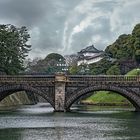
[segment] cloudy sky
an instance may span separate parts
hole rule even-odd
[[[112,43],[119,35],[125,33],[127,34],[131,32],[135,24],[140,23],[140,0],[0,0],[0,24],[12,24],[20,27],[24,25],[28,28],[31,38],[30,42],[32,46],[32,50],[29,55],[30,58],[41,57],[45,57],[49,53],[54,52],[59,53],[64,55],[69,54],[75,53],[85,47],[89,45],[94,44],[96,48],[100,49],[104,49],[108,45]]]

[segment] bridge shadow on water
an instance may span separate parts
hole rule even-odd
[[[140,113],[139,112],[135,112],[135,108],[131,107],[113,106],[105,106],[87,105],[76,105],[74,104],[71,108],[70,112],[54,112],[54,110],[49,103],[39,103],[35,105],[21,105],[9,107],[0,107],[0,117],[3,116],[9,116],[20,117],[18,116],[27,117],[25,116],[34,117],[40,117],[38,116],[45,117],[61,117],[59,118],[68,117],[99,117],[116,117],[121,115],[119,114],[123,114],[121,116],[127,117],[129,113],[129,116],[131,116],[130,114],[140,115]]]

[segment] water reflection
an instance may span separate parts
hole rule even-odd
[[[84,140],[110,140],[123,139],[121,140],[130,139],[136,140],[140,139],[140,133],[139,135],[140,125],[140,113],[133,112],[131,108],[103,108],[99,108],[91,106],[77,106],[73,107],[72,112],[65,113],[61,113],[53,112],[53,108],[52,108],[47,104],[40,104],[33,106],[23,106],[12,108],[9,110],[0,112],[0,140],[57,140],[72,140],[70,139],[77,140],[77,139]]]

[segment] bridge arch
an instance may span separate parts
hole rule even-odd
[[[54,108],[54,101],[53,101],[48,97],[44,95],[46,94],[41,91],[33,87],[27,85],[23,85],[19,84],[21,85],[15,85],[1,86],[0,89],[0,101],[1,101],[8,96],[12,94],[17,92],[22,91],[33,93],[38,95],[45,99],[46,101],[50,103],[53,108]]]
[[[120,87],[114,86],[105,85],[101,85],[99,86],[93,86],[84,88],[80,90],[74,91],[71,95],[67,100],[65,105],[66,109],[66,110],[70,110],[70,108],[74,102],[78,100],[79,98],[88,94],[91,94],[91,92],[98,91],[112,91],[117,93],[128,99],[132,104],[135,107],[136,111],[140,111],[140,97],[131,91]]]

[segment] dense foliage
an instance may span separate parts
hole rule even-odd
[[[107,75],[120,75],[121,73],[120,69],[118,65],[114,65],[110,67],[106,72]]]
[[[24,27],[18,28],[12,25],[8,24],[9,25],[0,25],[0,71],[1,71],[7,74],[16,74],[23,70],[24,68],[23,62],[24,62],[26,56],[30,49],[31,45],[29,45],[27,44],[28,40],[30,37],[27,31],[27,28],[23,26]]]
[[[90,67],[91,74],[95,75],[106,74],[107,70],[113,65],[107,58],[105,58],[103,59],[97,63],[91,64]]]
[[[140,24],[137,24],[134,28],[132,32],[132,34],[126,35],[127,34],[120,35],[116,41],[112,44],[108,46],[105,50],[106,53],[109,54],[110,57],[120,60],[125,60],[130,59],[137,60],[135,61],[140,62]]]
[[[65,60],[63,56],[59,54],[55,53],[50,53],[52,54],[48,54],[45,58],[46,59],[37,59],[35,63],[34,61],[28,63],[29,70],[27,71],[29,72],[34,73],[38,73],[51,74],[55,74],[53,73],[58,72],[60,67],[57,65],[60,63],[64,63]]]

